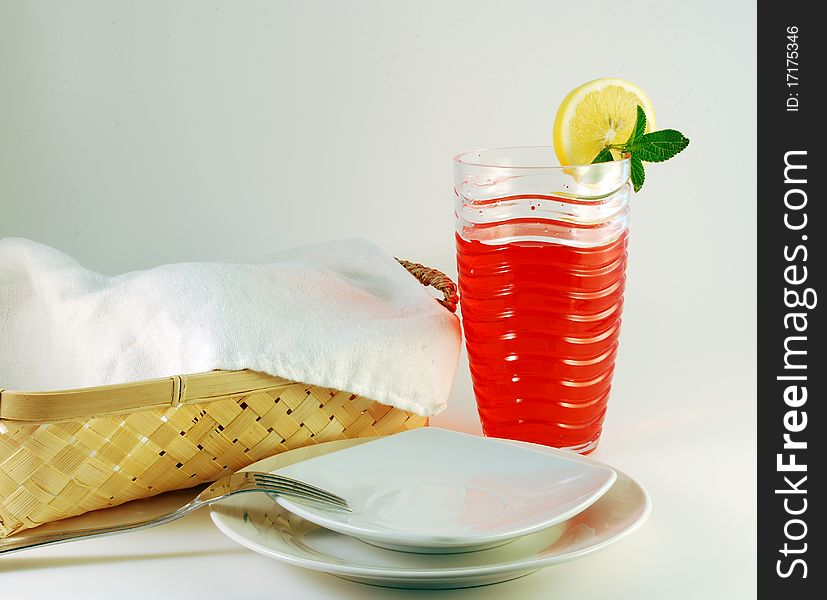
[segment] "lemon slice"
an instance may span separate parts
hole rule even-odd
[[[556,114],[553,132],[554,148],[561,165],[588,165],[607,144],[621,144],[628,140],[633,130],[637,116],[636,106],[641,105],[647,118],[646,133],[655,129],[655,116],[650,101],[640,88],[629,82],[618,78],[603,78],[586,83],[574,89],[564,98]],[[621,158],[618,150],[611,150],[615,159]]]

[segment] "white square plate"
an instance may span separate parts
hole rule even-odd
[[[558,454],[551,454],[491,438],[479,437],[436,428],[422,428],[391,436],[314,458],[275,471],[313,484],[346,498],[352,510],[350,514],[283,497],[276,499],[282,507],[310,522],[384,548],[423,553],[454,553],[491,548],[564,521],[584,510],[601,497],[614,483],[617,474],[611,469]]]

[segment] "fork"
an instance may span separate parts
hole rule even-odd
[[[0,556],[23,550],[78,540],[108,536],[124,532],[146,529],[174,521],[200,508],[241,493],[262,492],[301,499],[326,507],[350,512],[347,502],[341,497],[305,482],[275,474],[256,472],[239,472],[216,481],[201,492],[191,501],[175,510],[147,520],[134,523],[95,528],[89,528],[66,532],[54,532],[35,535],[28,535],[21,539],[9,538],[0,540]]]

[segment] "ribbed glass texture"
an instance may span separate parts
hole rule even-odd
[[[457,260],[463,325],[479,414],[486,435],[529,441],[588,453],[597,446],[606,410],[618,346],[625,279],[628,216],[630,192],[628,160],[581,166],[558,166],[551,147],[519,147],[470,152],[454,158]]]

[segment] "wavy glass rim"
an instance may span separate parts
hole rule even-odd
[[[471,167],[511,170],[552,171],[562,171],[567,169],[597,167],[609,163],[599,163],[560,165],[553,146],[526,145],[521,146],[491,147],[463,152],[453,156],[453,162]],[[510,165],[502,164],[492,160],[485,161],[484,155],[498,153],[504,156],[514,152],[548,150],[543,154],[549,157],[550,165]],[[611,161],[616,164],[629,163],[629,158]],[[469,161],[465,158],[474,158]]]

